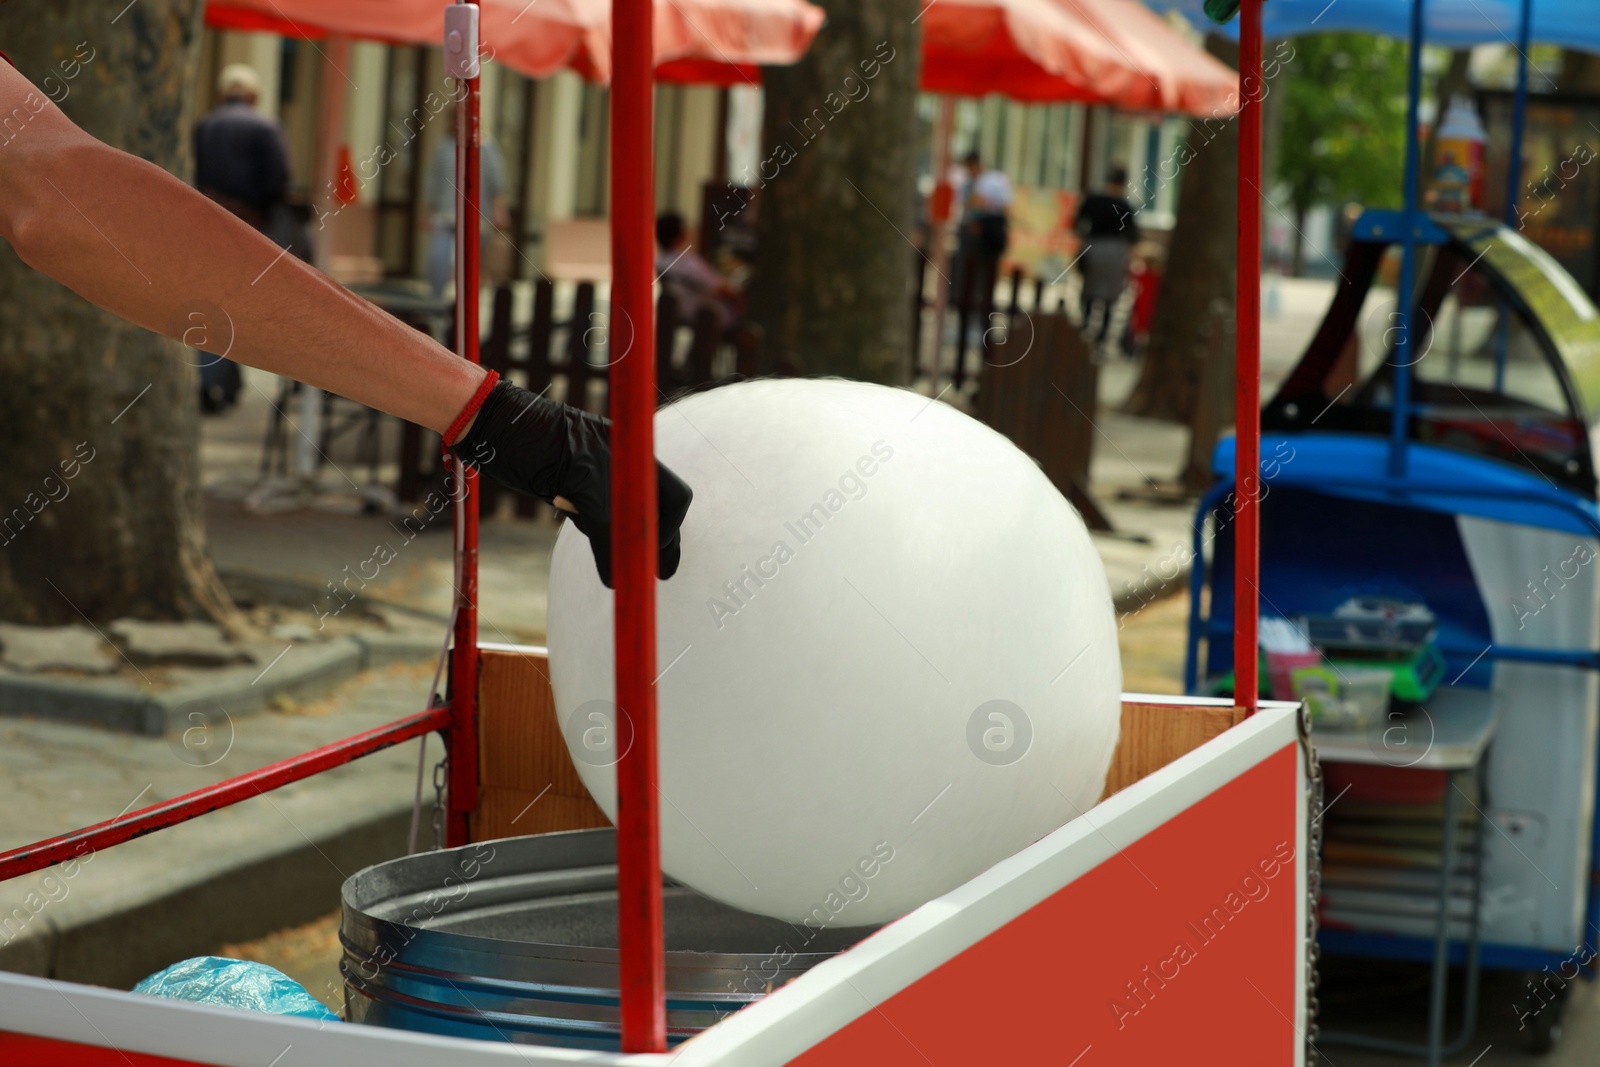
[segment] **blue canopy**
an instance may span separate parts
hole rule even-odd
[[[1595,501],[1558,487],[1539,474],[1489,459],[1431,445],[1412,443],[1406,477],[1395,480],[1387,469],[1387,439],[1359,433],[1263,433],[1265,495],[1282,486],[1296,486],[1335,496],[1403,505],[1455,515],[1467,515],[1503,523],[1538,527],[1594,538],[1600,530],[1600,510]],[[1231,435],[1219,441],[1212,456],[1212,471],[1223,484],[1232,484],[1236,440]]]
[[[1404,0],[1268,0],[1263,6],[1264,34],[1268,39],[1328,31],[1358,31],[1407,38],[1410,4]],[[1425,0],[1425,40],[1430,44],[1460,47],[1481,44],[1516,44],[1519,32],[1521,0]],[[1532,41],[1600,53],[1600,15],[1595,0],[1533,0]],[[1201,32],[1219,31],[1236,37],[1238,19],[1219,29],[1203,12],[1203,0],[1146,0],[1155,10],[1178,10]]]

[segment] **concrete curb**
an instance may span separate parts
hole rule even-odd
[[[318,694],[358,672],[363,666],[364,650],[354,639],[345,637],[318,644],[287,644],[280,658],[266,665],[220,671],[216,676],[178,686],[147,699],[152,708],[149,718],[156,729],[143,732],[163,733],[171,723],[186,727],[227,715],[246,714],[260,710],[280,694],[301,699]]]
[[[442,622],[438,636],[428,636],[392,633],[378,631],[353,635],[352,639],[361,646],[363,655],[361,669],[369,669],[399,662],[431,662],[436,660],[442,648],[445,626]]]
[[[1118,616],[1134,614],[1153,603],[1187,591],[1191,575],[1191,568],[1186,565],[1170,578],[1162,578],[1145,570],[1146,579],[1137,585],[1125,582],[1126,589],[1113,595],[1113,607]]]
[[[219,870],[188,871],[170,884],[135,883],[91,913],[61,916],[45,911],[19,935],[0,944],[0,970],[123,989],[178,960],[215,952],[219,945],[252,939],[318,919],[338,908],[344,876],[405,853],[411,808],[390,806],[360,812],[355,820],[318,838],[304,837],[300,845],[279,852],[239,847],[236,862]]]
[[[0,675],[0,715],[35,717],[60,722],[98,726],[122,732],[159,736],[173,726],[186,727],[228,715],[246,714],[260,710],[281,694],[305,700],[364,669],[408,661],[429,661],[438,655],[441,638],[377,632],[336,638],[325,643],[288,645],[281,658],[264,666],[253,664],[219,670],[209,677],[156,692],[121,679],[69,679],[12,674]]]
[[[33,717],[77,724],[98,725],[121,732],[159,734],[165,730],[165,712],[137,687],[121,680],[88,678],[78,680],[20,675],[0,676],[0,715]]]
[[[416,781],[418,743],[414,740],[116,846],[78,851],[74,858],[0,885],[0,969],[123,988],[181,959],[205,954],[336,913],[344,879],[367,866],[405,853]],[[28,758],[9,761],[20,768],[17,793],[26,798],[63,794],[59,811],[48,803],[14,806],[0,822],[0,847],[12,847],[140,806],[165,801],[237,774],[386,723],[421,706],[415,672],[368,673],[341,684],[327,712],[235,718],[227,749],[211,763],[193,764],[177,749],[175,737],[141,737],[39,723],[12,724],[6,728]],[[307,666],[344,670],[354,665],[355,653],[347,652]],[[426,813],[419,838],[426,848],[433,838]],[[437,741],[428,747],[435,760],[440,752]]]

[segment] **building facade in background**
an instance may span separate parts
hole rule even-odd
[[[260,110],[282,122],[291,155],[291,190],[311,210],[311,230],[320,266],[344,282],[422,276],[428,232],[423,173],[443,130],[453,85],[444,77],[441,49],[337,39],[297,40],[271,34],[211,29],[204,44],[200,85],[213,94],[218,74],[227,63],[246,62],[261,76]],[[483,127],[506,161],[509,225],[490,239],[488,275],[499,278],[600,278],[609,273],[607,206],[608,90],[565,72],[537,82],[489,61],[481,76]],[[1020,192],[1022,247],[1030,226],[1049,228],[1058,209],[1068,221],[1081,190],[1097,187],[1115,165],[1126,168],[1142,229],[1158,233],[1171,227],[1177,183],[1163,179],[1159,161],[1173,154],[1186,131],[1182,119],[1127,114],[1079,104],[1025,105],[993,97],[956,103],[956,155],[972,147],[1006,172]],[[656,186],[658,207],[682,214],[691,232],[698,231],[710,194],[754,183],[755,166],[762,156],[760,88],[664,85],[657,87]],[[923,139],[921,193],[932,192],[935,98],[925,96],[918,107]],[[215,102],[205,95],[195,103],[198,116]]]

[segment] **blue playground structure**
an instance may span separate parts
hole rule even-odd
[[[1374,606],[1432,620],[1430,654],[1445,662],[1435,690],[1392,701],[1382,718],[1358,731],[1315,728],[1312,739],[1327,770],[1319,942],[1324,953],[1433,962],[1427,1038],[1422,1044],[1326,1032],[1321,1040],[1424,1056],[1431,1065],[1466,1045],[1476,1020],[1480,966],[1533,972],[1521,1035],[1531,1050],[1548,1050],[1557,1038],[1567,980],[1593,975],[1600,934],[1600,819],[1596,818],[1600,703],[1600,519],[1592,438],[1600,413],[1600,313],[1569,273],[1516,230],[1531,43],[1600,51],[1600,25],[1588,0],[1276,0],[1264,10],[1267,37],[1347,29],[1409,37],[1410,47],[1405,172],[1401,211],[1367,211],[1353,227],[1334,302],[1299,364],[1262,412],[1260,612],[1339,628],[1339,615]],[[1482,215],[1431,215],[1419,208],[1421,56],[1424,40],[1453,46],[1509,42],[1519,55],[1502,226]],[[1186,685],[1189,692],[1228,691],[1233,667],[1234,564],[1232,538],[1217,537],[1235,515],[1234,442],[1228,438],[1213,456],[1218,481],[1196,513]],[[1444,1036],[1450,964],[1464,965],[1464,993],[1458,1037]],[[1152,0],[1204,26],[1202,0]]]
[[[1600,311],[1552,258],[1511,229],[1482,217],[1420,217],[1413,233],[1417,269],[1410,319],[1418,325],[1407,364],[1397,354],[1394,297],[1377,282],[1404,234],[1401,212],[1369,211],[1357,221],[1335,300],[1301,361],[1262,412],[1261,610],[1264,617],[1327,616],[1353,600],[1425,605],[1436,621],[1436,643],[1446,665],[1438,689],[1423,702],[1402,703],[1359,735],[1312,733],[1324,762],[1378,766],[1382,772],[1450,774],[1442,797],[1385,798],[1364,778],[1341,805],[1330,770],[1320,945],[1326,953],[1439,961],[1432,1054],[1442,1054],[1444,960],[1467,964],[1466,1034],[1474,1021],[1478,966],[1574,975],[1594,959],[1594,929],[1600,928],[1600,867],[1595,810],[1600,680],[1600,525],[1591,427],[1600,413]],[[1216,535],[1231,519],[1233,441],[1226,439],[1213,457],[1218,481],[1197,510],[1186,686],[1190,693],[1230,685],[1232,668],[1233,560],[1231,539]],[[1528,1042],[1547,1047],[1559,1025],[1559,1004],[1534,1014]],[[1396,407],[1402,373],[1412,378],[1403,410]],[[1394,1044],[1340,1037],[1392,1049]]]

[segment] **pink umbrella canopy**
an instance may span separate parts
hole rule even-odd
[[[1230,115],[1238,111],[1238,73],[1189,40],[1139,0],[1052,0],[1072,9],[1097,29],[1137,74],[1134,78],[1118,85],[1112,102],[1127,108],[1177,112],[1200,116]]]
[[[1107,103],[1132,109],[1176,111],[1199,115],[1230,114],[1237,110],[1237,74],[1188,40],[1137,0],[936,0],[923,11],[923,89],[974,97],[996,92],[1022,101]]]
[[[757,79],[755,67],[793,63],[805,52],[825,19],[823,10],[803,0],[663,0],[654,5],[654,49],[658,79],[731,84]],[[589,80],[606,81],[610,76],[610,0],[480,0],[481,38],[495,61],[530,77],[543,77],[569,68]],[[271,31],[290,36],[314,38],[331,34],[396,43],[438,44],[443,36],[443,4],[437,0],[213,0],[206,8],[207,25],[222,28]]]
[[[668,80],[705,81],[727,84],[758,79],[753,67],[794,63],[806,50],[825,20],[823,10],[803,0],[670,0],[654,4],[654,51],[657,76]],[[495,49],[497,60],[531,77],[541,77],[569,68],[589,80],[609,81],[611,73],[611,0],[480,0],[484,42]]]
[[[1092,101],[1100,99],[1106,89],[1131,77],[1131,70],[1103,33],[1055,0],[938,0],[925,8],[921,17],[923,40],[922,88],[929,91],[976,97],[996,92],[1022,101]]]

